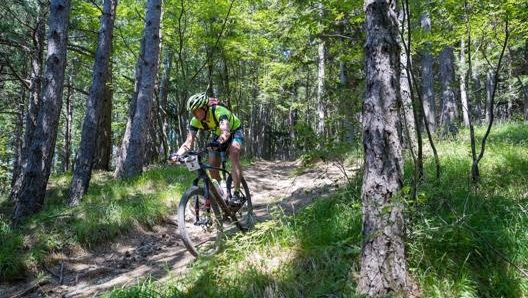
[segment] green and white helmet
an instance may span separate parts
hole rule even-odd
[[[193,111],[207,105],[209,98],[206,93],[207,92],[201,92],[203,93],[198,93],[193,95],[188,99],[187,104],[187,109],[192,112]]]

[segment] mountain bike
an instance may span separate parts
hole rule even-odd
[[[241,176],[240,187],[240,200],[234,204],[229,202],[234,190],[232,177],[226,166],[227,153],[222,153],[221,167],[216,167],[202,161],[208,154],[208,149],[202,149],[197,151],[189,150],[178,158],[179,162],[185,164],[190,172],[196,172],[197,176],[190,187],[184,192],[178,206],[178,227],[184,244],[188,251],[196,257],[210,256],[221,250],[225,240],[225,236],[228,231],[238,230],[247,231],[254,225],[255,218],[249,189],[245,179]],[[219,171],[225,182],[225,189],[218,188],[218,183],[208,175],[208,170],[215,169]]]

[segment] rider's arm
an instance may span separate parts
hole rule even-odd
[[[223,143],[228,140],[231,134],[230,133],[230,125],[228,119],[221,118],[219,124],[220,129],[221,133],[218,139],[218,141],[219,143]]]
[[[176,155],[181,155],[187,151],[188,150],[192,148],[197,132],[196,130],[189,130],[185,142],[184,142],[176,153]]]

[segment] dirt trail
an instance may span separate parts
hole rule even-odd
[[[93,251],[79,250],[49,257],[50,263],[43,278],[22,284],[14,285],[0,285],[0,297],[93,297],[117,287],[133,286],[141,277],[152,276],[155,281],[184,273],[188,264],[194,259],[186,250],[176,232],[175,217],[162,224],[150,230],[139,229],[130,235],[123,236],[107,247],[100,247]],[[243,171],[250,188],[257,221],[269,220],[268,205],[277,203],[291,210],[299,208],[307,204],[317,197],[322,197],[330,193],[332,189],[346,182],[346,178],[352,176],[351,169],[347,169],[346,175],[337,163],[319,163],[316,167],[303,169],[298,162],[278,161],[259,161]]]

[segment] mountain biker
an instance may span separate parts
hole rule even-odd
[[[210,142],[208,146],[211,150],[209,152],[209,163],[216,167],[220,167],[220,152],[228,150],[229,159],[232,166],[231,176],[232,175],[234,190],[233,195],[230,199],[231,203],[235,204],[239,202],[240,198],[240,178],[242,174],[242,170],[240,164],[240,155],[243,147],[244,135],[240,119],[226,107],[220,104],[210,105],[210,100],[217,101],[215,98],[211,98],[204,92],[192,95],[187,101],[187,108],[193,115],[188,127],[188,133],[186,139],[174,156],[170,156],[173,162],[193,146],[198,130],[212,131]],[[210,177],[220,182],[219,170],[210,170]]]

